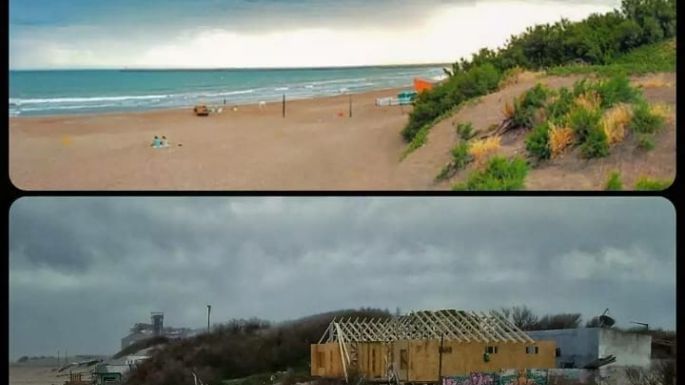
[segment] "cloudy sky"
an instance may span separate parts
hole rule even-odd
[[[529,25],[557,21],[562,17],[578,21],[592,13],[609,11],[620,6],[620,0],[376,0],[116,0],[10,0],[10,68],[102,68],[141,67],[150,68],[339,66],[344,65],[443,63],[451,62],[484,46],[495,47],[502,45],[511,34],[521,32]]]
[[[212,317],[216,322],[254,316],[280,321],[332,310],[365,306],[409,310],[454,308],[478,311],[524,303],[540,314],[551,312],[581,312],[587,320],[607,308],[621,326],[630,326],[629,321],[647,322],[653,327],[675,328],[675,212],[668,201],[652,198],[578,199],[574,198],[353,198],[25,198],[12,205],[10,222],[10,356],[53,354],[66,349],[73,353],[114,353],[134,322],[147,322],[151,311],[164,311],[166,325],[199,328],[206,324],[206,304],[213,304]]]

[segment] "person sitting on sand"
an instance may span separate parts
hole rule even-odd
[[[161,147],[169,147],[169,144],[167,139],[166,136],[162,136],[161,145]]]
[[[160,147],[162,143],[161,139],[157,136],[154,136],[153,143],[152,141],[151,147],[155,148],[159,148]]]

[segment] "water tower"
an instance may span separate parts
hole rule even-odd
[[[163,335],[163,324],[164,314],[161,312],[152,312],[151,315],[153,334],[155,336],[159,336]]]

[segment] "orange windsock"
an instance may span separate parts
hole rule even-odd
[[[414,82],[414,87],[417,92],[421,92],[425,90],[429,90],[433,88],[433,84],[430,82],[415,77]]]

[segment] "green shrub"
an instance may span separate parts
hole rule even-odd
[[[466,167],[469,163],[473,161],[473,157],[469,153],[469,146],[467,142],[462,142],[455,146],[452,150],[452,159],[449,164],[444,167],[441,171],[436,178],[436,181],[447,179],[453,176],[458,171]]]
[[[638,180],[635,186],[635,190],[640,191],[662,191],[668,188],[673,182],[662,180],[658,180],[647,178],[642,178]]]
[[[573,88],[573,96],[576,97],[587,93],[592,90],[592,87],[587,78],[580,80],[575,82]]]
[[[540,83],[537,83],[536,86],[528,90],[524,95],[522,99],[521,103],[524,108],[540,108],[544,106],[547,99],[551,92],[549,89]]]
[[[653,43],[661,39],[671,39],[675,36],[676,14],[676,0],[623,0],[621,10],[602,14],[594,14],[582,21],[574,22],[564,19],[553,24],[538,25],[527,28],[525,32],[512,36],[504,47],[496,50],[482,49],[472,56],[471,60],[463,59],[453,64],[447,81],[418,97],[408,123],[402,133],[405,140],[410,143],[423,126],[434,124],[435,119],[466,100],[476,96],[480,96],[496,88],[503,72],[515,67],[535,70],[557,66],[570,65],[582,71],[595,71],[599,68],[608,68],[611,73],[620,73],[625,68],[630,71],[643,71],[658,68],[675,68],[675,50],[672,44],[653,64],[650,55],[642,52],[630,58],[622,58],[629,63],[618,62],[622,55],[636,48]],[[608,103],[612,103],[613,97],[621,96],[622,88],[613,89],[607,85]],[[525,123],[531,115],[524,107],[519,117]],[[596,67],[600,65],[613,67]]]
[[[419,130],[401,156],[402,160],[412,152],[424,145],[427,139],[428,134],[431,127],[430,125],[426,125]]]
[[[609,108],[619,103],[635,103],[641,99],[641,92],[637,89],[631,86],[628,77],[623,74],[616,74],[608,79],[600,81],[591,87],[598,93],[601,98],[601,107],[605,109]]]
[[[413,110],[409,116],[409,121],[401,133],[406,142],[411,142],[423,127],[427,126],[432,127],[440,117],[450,112],[451,109],[471,98],[484,95],[497,88],[501,75],[498,69],[489,63],[469,68],[469,70],[457,73],[450,77],[446,82],[439,85],[432,90],[420,93],[415,101]]]
[[[552,122],[559,125],[563,125],[567,124],[567,114],[572,110],[574,103],[574,94],[566,88],[560,88],[557,93],[555,100],[550,103],[546,106],[546,114]]]
[[[586,158],[598,158],[608,156],[610,151],[608,142],[606,134],[601,128],[593,128],[586,137],[584,141],[581,145],[581,149],[582,155]]]
[[[539,82],[538,84],[524,93],[521,97],[514,100],[514,111],[511,119],[514,127],[531,128],[535,125],[535,113],[544,106],[547,99],[550,94],[550,90],[541,84]]]
[[[468,141],[473,138],[476,134],[474,131],[474,128],[471,122],[466,122],[468,123],[461,123],[457,124],[456,129],[456,131],[458,135],[462,141]]]
[[[638,103],[633,109],[633,117],[628,127],[634,132],[644,134],[650,134],[659,131],[663,126],[665,122],[664,118],[653,113],[650,106],[646,103]]]
[[[623,186],[620,176],[620,172],[612,172],[606,184],[605,190],[610,191],[618,191],[622,190]]]
[[[452,160],[458,170],[459,169],[463,168],[474,159],[472,157],[469,153],[469,145],[466,143],[461,143],[455,147],[452,151]]]
[[[549,141],[550,127],[548,123],[544,123],[536,126],[527,136],[525,142],[528,153],[532,156],[538,159],[549,159],[551,155],[551,151]]]
[[[573,129],[577,139],[581,143],[585,141],[590,134],[592,132],[600,130],[600,123],[602,116],[600,111],[577,107],[571,111],[568,118],[570,127]]]
[[[487,63],[471,68],[463,74],[464,76],[455,78],[455,83],[454,87],[462,96],[464,100],[484,95],[489,92],[494,90],[498,87],[502,74],[491,63]]]
[[[655,145],[654,141],[651,135],[647,134],[640,134],[637,139],[638,147],[646,151],[650,151],[654,149]]]
[[[510,160],[502,157],[497,156],[490,159],[485,170],[474,171],[468,178],[465,184],[459,184],[454,186],[454,190],[485,191],[509,191],[518,190],[524,188],[524,182],[528,172],[528,165],[523,159],[515,158]]]

